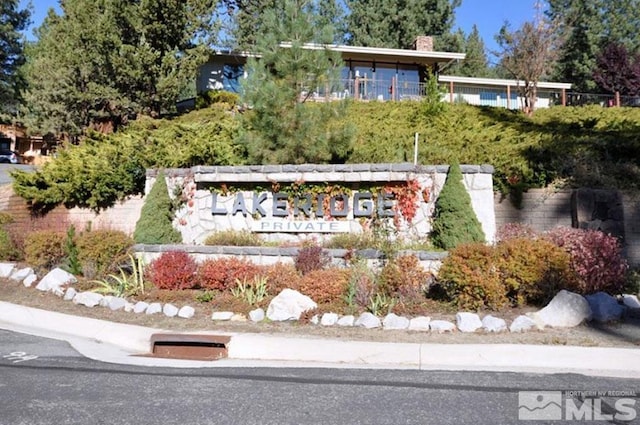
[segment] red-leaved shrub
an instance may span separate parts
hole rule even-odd
[[[263,267],[261,274],[267,278],[267,284],[268,292],[275,295],[279,294],[282,290],[297,287],[297,282],[301,277],[293,264],[288,264],[281,262],[275,264]]]
[[[204,289],[224,291],[235,286],[238,279],[241,282],[248,280],[252,280],[260,273],[260,267],[248,260],[232,257],[226,258],[210,259],[203,262],[200,266],[198,272],[198,283],[200,287]]]
[[[294,260],[295,269],[304,275],[312,271],[325,269],[330,263],[331,259],[325,250],[319,246],[308,246],[300,249]]]
[[[578,282],[573,290],[582,294],[590,294],[600,291],[604,291],[614,295],[620,293],[624,284],[628,265],[622,254],[621,244],[617,238],[596,230],[588,230],[564,227],[559,227],[545,233],[545,236],[554,243],[568,252],[570,256],[571,267],[578,277]]]
[[[292,288],[308,296],[316,302],[320,304],[329,303],[334,303],[339,301],[343,301],[344,297],[349,281],[349,271],[345,269],[335,268],[311,271],[298,280],[296,285]]]
[[[156,259],[151,262],[147,269],[147,274],[150,281],[159,289],[170,289],[174,290],[181,289],[190,289],[195,287],[197,283],[196,276],[198,268],[197,263],[188,253],[181,251],[164,252]]]

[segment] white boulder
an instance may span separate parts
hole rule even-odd
[[[93,292],[81,292],[77,293],[73,299],[73,303],[86,306],[87,307],[94,307],[100,305],[101,300],[103,299],[103,295]]]
[[[617,299],[604,292],[597,292],[597,293],[585,296],[592,313],[592,320],[603,323],[605,322],[616,321],[620,319],[624,311],[623,306],[619,304]]]
[[[119,310],[124,309],[127,303],[127,300],[123,298],[119,297],[112,297],[107,306],[110,310],[115,311]]]
[[[23,281],[23,285],[26,287],[31,287],[33,283],[34,283],[37,281],[37,277],[35,273],[34,274],[27,276]]]
[[[234,312],[224,311],[217,311],[212,313],[211,320],[216,321],[229,321],[234,316]]]
[[[270,303],[266,313],[268,318],[272,321],[278,321],[299,320],[301,315],[305,312],[317,308],[317,304],[309,297],[291,289],[283,289]]]
[[[15,263],[0,263],[0,278],[6,278],[10,276],[13,272],[15,267]]]
[[[553,327],[574,327],[586,320],[590,320],[592,313],[587,300],[581,295],[564,290],[561,290],[550,302],[547,306],[537,312],[528,314],[536,323],[540,329],[546,326]]]
[[[74,287],[69,287],[65,292],[63,299],[66,301],[72,301],[77,293],[77,292]]]
[[[113,295],[104,295],[101,301],[100,302],[100,306],[103,307],[108,307],[109,305],[109,304],[114,297]]]
[[[124,311],[128,313],[130,313],[134,311],[135,304],[134,306],[134,304],[130,302],[126,302],[125,306],[124,307]]]
[[[336,324],[339,318],[338,314],[334,313],[324,313],[321,318],[319,323],[323,326],[332,326]]]
[[[337,322],[337,325],[340,326],[346,327],[350,327],[354,326],[355,321],[355,317],[352,315],[347,315],[340,317]]]
[[[433,332],[441,333],[450,332],[454,332],[456,329],[456,325],[448,321],[442,320],[433,320],[429,322],[430,330]]]
[[[177,315],[181,318],[188,319],[194,317],[195,313],[195,309],[192,307],[187,305],[180,308]]]
[[[258,308],[249,312],[249,319],[253,322],[258,322],[263,321],[265,317],[265,313],[263,309],[262,308]]]
[[[363,327],[368,329],[377,328],[381,327],[381,322],[379,318],[369,312],[363,312],[357,319],[354,324],[355,326],[359,327]]]
[[[28,276],[33,275],[35,274],[32,268],[28,267],[24,268],[18,269],[11,273],[11,274],[9,278],[14,281],[21,282],[19,281],[24,281]]]
[[[162,304],[157,302],[148,305],[145,311],[145,314],[150,315],[157,314],[162,312]]]
[[[407,329],[410,323],[409,319],[395,314],[391,313],[384,317],[382,322],[383,326],[383,329],[388,330],[400,330]]]
[[[512,322],[509,328],[510,332],[518,333],[519,332],[525,332],[537,328],[536,322],[528,316],[520,315]]]
[[[482,322],[477,314],[469,312],[458,312],[456,315],[456,321],[457,327],[461,332],[470,333],[475,332],[482,327]]]
[[[408,329],[414,331],[430,331],[430,327],[431,317],[419,316],[418,317],[412,318],[410,321]]]
[[[165,316],[170,317],[174,317],[178,314],[179,310],[177,307],[169,303],[165,304],[164,303],[163,309],[162,311]]]
[[[143,313],[146,312],[146,311],[149,306],[150,305],[146,302],[142,301],[138,301],[134,306],[133,308],[133,312],[137,314]]]
[[[507,330],[506,322],[504,319],[495,317],[491,315],[488,315],[482,318],[482,329],[488,332],[502,332]]]
[[[77,281],[76,277],[73,275],[60,268],[55,268],[45,275],[40,281],[36,287],[36,289],[43,291],[60,292],[62,286],[74,283],[78,282]]]

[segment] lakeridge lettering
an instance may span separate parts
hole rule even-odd
[[[237,192],[230,211],[218,203],[218,193],[212,193],[212,215],[235,215],[239,213],[244,216],[251,215],[263,217],[289,217],[289,206],[294,217],[304,216],[320,218],[326,216],[323,207],[327,194],[306,194],[294,197],[293,202],[289,203],[288,194],[279,192],[271,193],[272,203],[271,214],[268,214],[262,204],[268,199],[269,194],[265,192],[261,193],[252,192],[250,209],[248,208],[246,198],[242,192]],[[329,200],[329,216],[334,217],[347,217],[352,203],[354,217],[372,217],[377,211],[377,216],[390,218],[396,216],[393,207],[393,194],[381,192],[374,201],[373,193],[367,192],[354,192],[352,199],[345,194],[332,195]],[[301,227],[303,222],[299,222]]]

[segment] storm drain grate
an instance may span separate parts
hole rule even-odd
[[[230,341],[230,336],[212,335],[174,334],[153,334],[151,337],[151,357],[157,357],[190,360],[216,360],[228,357],[228,345]]]

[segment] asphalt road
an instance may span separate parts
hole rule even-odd
[[[519,405],[522,401],[519,391],[563,391],[563,397],[582,391],[605,391],[640,392],[640,380],[595,378],[572,374],[549,375],[473,372],[324,369],[227,368],[195,369],[151,368],[106,364],[83,358],[66,343],[0,330],[0,425],[81,424],[388,424],[518,424]],[[603,417],[611,421],[590,421],[590,423],[638,423],[636,398],[626,398],[626,412],[616,410],[616,398],[603,399]],[[582,409],[583,419],[596,418],[590,410]],[[584,399],[573,404],[584,409]],[[615,420],[614,414],[631,421]],[[557,423],[543,421],[522,423]]]
[[[10,175],[10,171],[17,169],[18,170],[31,171],[36,169],[33,165],[15,164],[6,164],[2,163],[0,166],[0,186],[6,184],[13,182]]]

